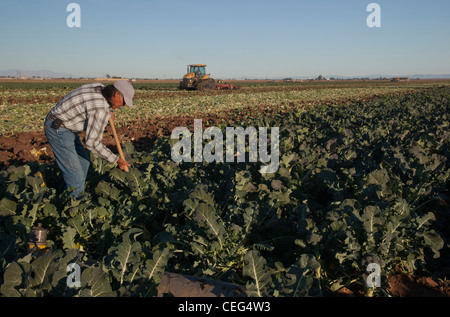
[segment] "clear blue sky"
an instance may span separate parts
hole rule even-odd
[[[203,63],[208,65],[207,71],[217,78],[248,77],[268,78],[278,76],[314,76],[323,75],[362,76],[374,74],[404,75],[419,74],[450,74],[450,0],[249,0],[119,0],[1,0],[0,5],[0,69],[40,70],[44,69],[81,76],[99,77],[106,74],[129,77],[166,78],[181,78],[190,63]],[[69,14],[65,8],[73,1],[81,6],[81,28],[69,28],[65,22]],[[369,28],[365,22],[370,13],[365,9],[372,1],[381,5],[381,28]]]

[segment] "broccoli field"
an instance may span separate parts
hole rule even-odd
[[[360,85],[299,88],[295,85],[273,86],[244,86],[240,93],[223,93],[177,92],[170,87],[137,90],[140,113],[134,116],[130,109],[117,114],[125,155],[132,168],[127,173],[91,154],[91,167],[84,194],[78,201],[62,190],[64,182],[40,131],[41,121],[14,132],[11,118],[17,114],[2,113],[5,129],[0,136],[2,143],[0,181],[0,295],[6,297],[53,296],[162,296],[160,285],[165,273],[169,272],[229,283],[241,287],[243,296],[257,297],[340,296],[409,296],[396,291],[396,283],[417,283],[432,296],[450,296],[448,281],[450,271],[449,144],[450,88],[447,84],[431,85],[393,84],[370,87],[365,83]],[[193,118],[203,118],[204,127],[215,126],[225,131],[226,127],[279,127],[279,169],[274,173],[260,174],[262,162],[174,162],[170,154],[175,141],[169,137],[173,127],[187,126],[193,134]],[[44,114],[64,91],[59,88],[46,88],[39,92],[46,94],[34,104]],[[48,230],[47,247],[30,249],[28,245],[30,233],[39,223]],[[11,95],[15,88],[7,87],[0,94],[4,110],[31,101],[24,89],[16,101]],[[69,287],[67,266],[76,263],[81,269],[80,285]],[[376,286],[367,284],[370,264],[377,265],[379,282]],[[24,134],[34,135],[28,145],[18,142]],[[105,133],[105,143],[114,148],[108,129]]]

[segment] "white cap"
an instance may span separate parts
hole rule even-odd
[[[118,80],[120,81],[116,81],[113,85],[117,90],[121,92],[124,98],[125,104],[129,106],[130,107],[134,107],[132,100],[134,96],[135,92],[133,87],[128,81],[124,80]]]

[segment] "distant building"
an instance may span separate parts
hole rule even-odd
[[[390,81],[394,82],[407,81],[409,81],[409,78],[407,77],[395,77]]]
[[[115,77],[111,77],[109,78],[95,78],[95,81],[104,82],[110,82],[108,81],[114,82],[120,80],[125,80],[129,81],[129,79],[125,78]]]

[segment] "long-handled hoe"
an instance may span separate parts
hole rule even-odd
[[[125,160],[124,156],[119,139],[115,128],[114,122],[112,116],[110,119],[110,123],[111,127],[114,137],[119,154],[120,157],[124,160]],[[129,171],[127,166],[124,167],[125,171],[127,172]]]

